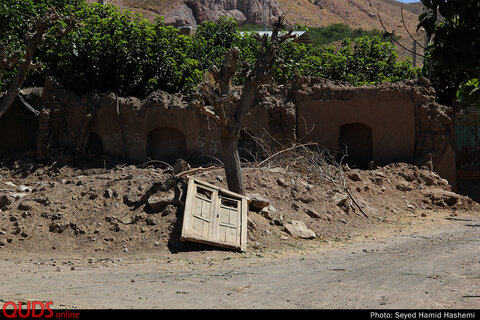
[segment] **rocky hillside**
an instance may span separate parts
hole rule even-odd
[[[420,44],[424,44],[424,32],[416,32],[418,21],[418,16],[422,11],[421,3],[406,4],[393,0],[265,0],[266,6],[265,13],[268,19],[273,19],[284,13],[288,22],[292,25],[299,24],[311,27],[321,27],[336,23],[344,23],[354,28],[386,30],[400,36],[400,45],[397,46],[400,57],[411,57],[412,55],[409,51],[413,46],[412,36]],[[222,16],[232,17],[241,24],[251,24],[264,25],[264,19],[263,0],[111,0],[107,0],[107,2],[128,10],[141,13],[147,18],[152,19],[159,15],[164,16],[166,23],[177,26],[188,25],[196,25],[204,21],[216,20]],[[417,53],[423,53],[421,46],[417,46]],[[98,0],[88,0],[93,3]],[[417,61],[421,64],[420,56]]]
[[[301,24],[313,27],[325,26],[335,23],[345,23],[355,28],[372,29],[382,29],[379,19],[380,17],[388,29],[394,30],[399,34],[406,34],[402,22],[401,8],[403,8],[406,26],[411,34],[415,33],[418,17],[422,10],[420,3],[406,4],[393,0],[266,0],[266,14],[269,19],[277,17],[282,13],[286,14],[287,21],[292,24]],[[162,15],[168,23],[178,25],[195,25],[207,20],[215,20],[222,16],[232,17],[240,23],[263,24],[264,20],[263,0],[148,0],[108,0],[108,3],[143,14],[148,18],[152,18],[158,15]],[[97,0],[88,0],[93,3]]]
[[[343,23],[348,25],[353,28],[361,28],[367,30],[375,29],[383,31],[384,27],[388,32],[392,32],[400,37],[398,50],[400,57],[408,57],[413,55],[407,51],[412,49],[413,43],[411,36],[420,44],[424,44],[424,32],[416,32],[418,21],[418,16],[422,11],[421,3],[406,4],[393,0],[299,0],[295,1],[287,0],[278,0],[281,9],[286,15],[289,22],[293,24],[301,24],[313,27],[318,27],[325,26],[336,23]],[[417,52],[423,53],[422,47],[417,46]],[[404,24],[402,21],[402,11],[403,15]]]

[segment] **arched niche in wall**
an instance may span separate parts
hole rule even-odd
[[[252,132],[246,130],[242,130],[239,137],[238,146],[240,158],[243,162],[245,160],[251,162],[255,161],[257,157],[257,143],[254,138],[254,136]]]
[[[180,131],[174,128],[168,127],[160,127],[153,130],[149,133],[147,138],[146,155],[149,158],[153,160],[160,160],[172,164],[179,158],[185,157],[186,153],[186,140],[184,134]]]
[[[344,161],[351,166],[355,166],[361,169],[366,169],[373,158],[372,128],[362,123],[349,123],[341,126],[340,131],[339,146],[342,151],[346,151],[347,155]]]
[[[94,157],[98,157],[102,155],[104,153],[103,144],[101,139],[99,135],[93,132],[90,132],[89,135],[87,147],[87,153],[94,156]]]

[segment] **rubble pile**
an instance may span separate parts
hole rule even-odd
[[[110,169],[100,168],[83,169],[55,163],[49,166],[17,161],[12,165],[0,167],[0,250],[82,252],[131,252],[168,251],[173,252],[187,248],[204,248],[205,245],[180,242],[187,178],[175,176],[172,169],[163,169],[152,166],[132,166],[118,165]],[[449,183],[427,168],[421,169],[412,165],[400,163],[368,170],[346,169],[348,192],[326,182],[310,180],[281,168],[243,168],[247,195],[251,200],[248,215],[248,245],[254,247],[278,247],[289,241],[307,241],[335,239],[353,233],[366,225],[380,223],[389,223],[406,214],[425,219],[442,210],[447,210],[451,216],[459,212],[480,212],[480,205],[468,198],[454,193]],[[195,178],[226,188],[226,181],[222,167],[211,170],[194,173]]]

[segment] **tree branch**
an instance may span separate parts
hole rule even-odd
[[[37,64],[32,64],[35,52],[38,47],[46,42],[46,34],[52,26],[60,20],[60,17],[54,7],[47,9],[43,16],[37,16],[30,19],[30,29],[26,34],[26,47],[22,62],[19,66],[15,77],[9,87],[7,94],[0,102],[0,120],[14,101],[20,90],[27,76],[28,72],[34,65],[34,69]],[[63,37],[72,31],[77,22],[73,17],[67,17],[65,20],[67,27],[59,30],[57,34],[57,40]],[[10,61],[3,58],[0,63],[0,72],[4,66],[9,66],[4,61]],[[15,59],[10,59],[11,64]]]
[[[393,35],[393,32],[389,32],[384,25],[382,20],[380,16],[380,14],[378,11],[378,15],[379,21],[382,27],[386,33],[390,35],[391,38],[396,44],[404,49],[409,52],[416,55],[421,57],[424,58],[425,56],[413,51],[412,50],[407,48],[403,45],[398,42],[392,35]]]

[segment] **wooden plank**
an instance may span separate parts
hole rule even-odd
[[[192,200],[193,199],[195,185],[195,181],[192,179],[193,180],[189,180],[187,188],[187,195],[190,195],[190,197],[187,196],[184,212],[189,214],[184,214],[183,221],[181,239],[184,240],[184,239],[188,238],[191,233],[191,223],[192,215],[190,214],[192,211],[192,207],[194,204]]]
[[[246,251],[247,247],[247,219],[248,203],[247,198],[242,198],[241,205],[241,214],[239,215],[240,223],[240,250],[244,252]]]

